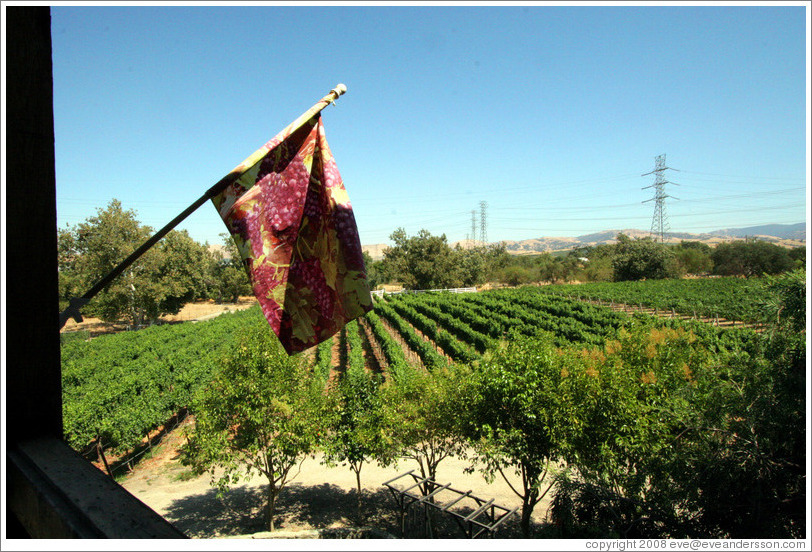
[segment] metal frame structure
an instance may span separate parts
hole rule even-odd
[[[494,538],[499,528],[507,519],[518,511],[518,507],[511,510],[494,503],[493,499],[487,500],[474,496],[471,490],[465,492],[452,488],[450,483],[444,485],[425,477],[420,477],[411,470],[383,483],[391,492],[399,508],[399,518],[402,536],[434,538],[433,513],[438,512],[450,516],[457,524],[466,537],[472,539],[481,537]],[[469,499],[475,502],[476,508],[467,514],[450,509],[465,499]],[[454,499],[446,503],[437,502],[438,494],[446,491],[457,495]],[[412,484],[405,488],[398,488],[391,484],[410,475]],[[415,488],[419,493],[415,493]]]

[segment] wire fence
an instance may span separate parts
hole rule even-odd
[[[451,288],[439,289],[417,290],[410,290],[404,289],[395,291],[381,290],[375,290],[371,292],[372,296],[381,297],[385,295],[415,294],[439,292],[462,293],[470,293],[478,291],[476,287],[467,287],[465,288]]]

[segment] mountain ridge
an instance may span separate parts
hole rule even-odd
[[[806,222],[792,224],[771,224],[738,228],[722,229],[700,234],[673,232],[666,233],[666,243],[678,243],[683,240],[690,241],[698,241],[713,246],[720,243],[748,238],[755,238],[787,247],[802,247],[806,245]],[[652,235],[649,231],[633,229],[612,229],[574,237],[545,237],[521,240],[504,240],[508,252],[515,254],[533,254],[568,250],[573,248],[615,243],[618,234],[623,233],[632,238],[642,238]],[[389,246],[385,244],[371,244],[361,246],[374,260],[380,260],[383,256],[383,251]],[[479,243],[464,240],[450,243],[452,247],[458,245],[464,248],[475,246]]]

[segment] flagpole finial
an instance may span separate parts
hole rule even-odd
[[[339,83],[337,86],[330,91],[335,94],[337,98],[347,92],[347,88],[345,84]]]

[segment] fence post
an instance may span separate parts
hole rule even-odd
[[[100,436],[97,436],[96,443],[97,452],[99,457],[103,463],[105,469],[110,477],[113,478],[113,475],[111,471],[105,455],[103,449],[101,445],[101,440]]]

